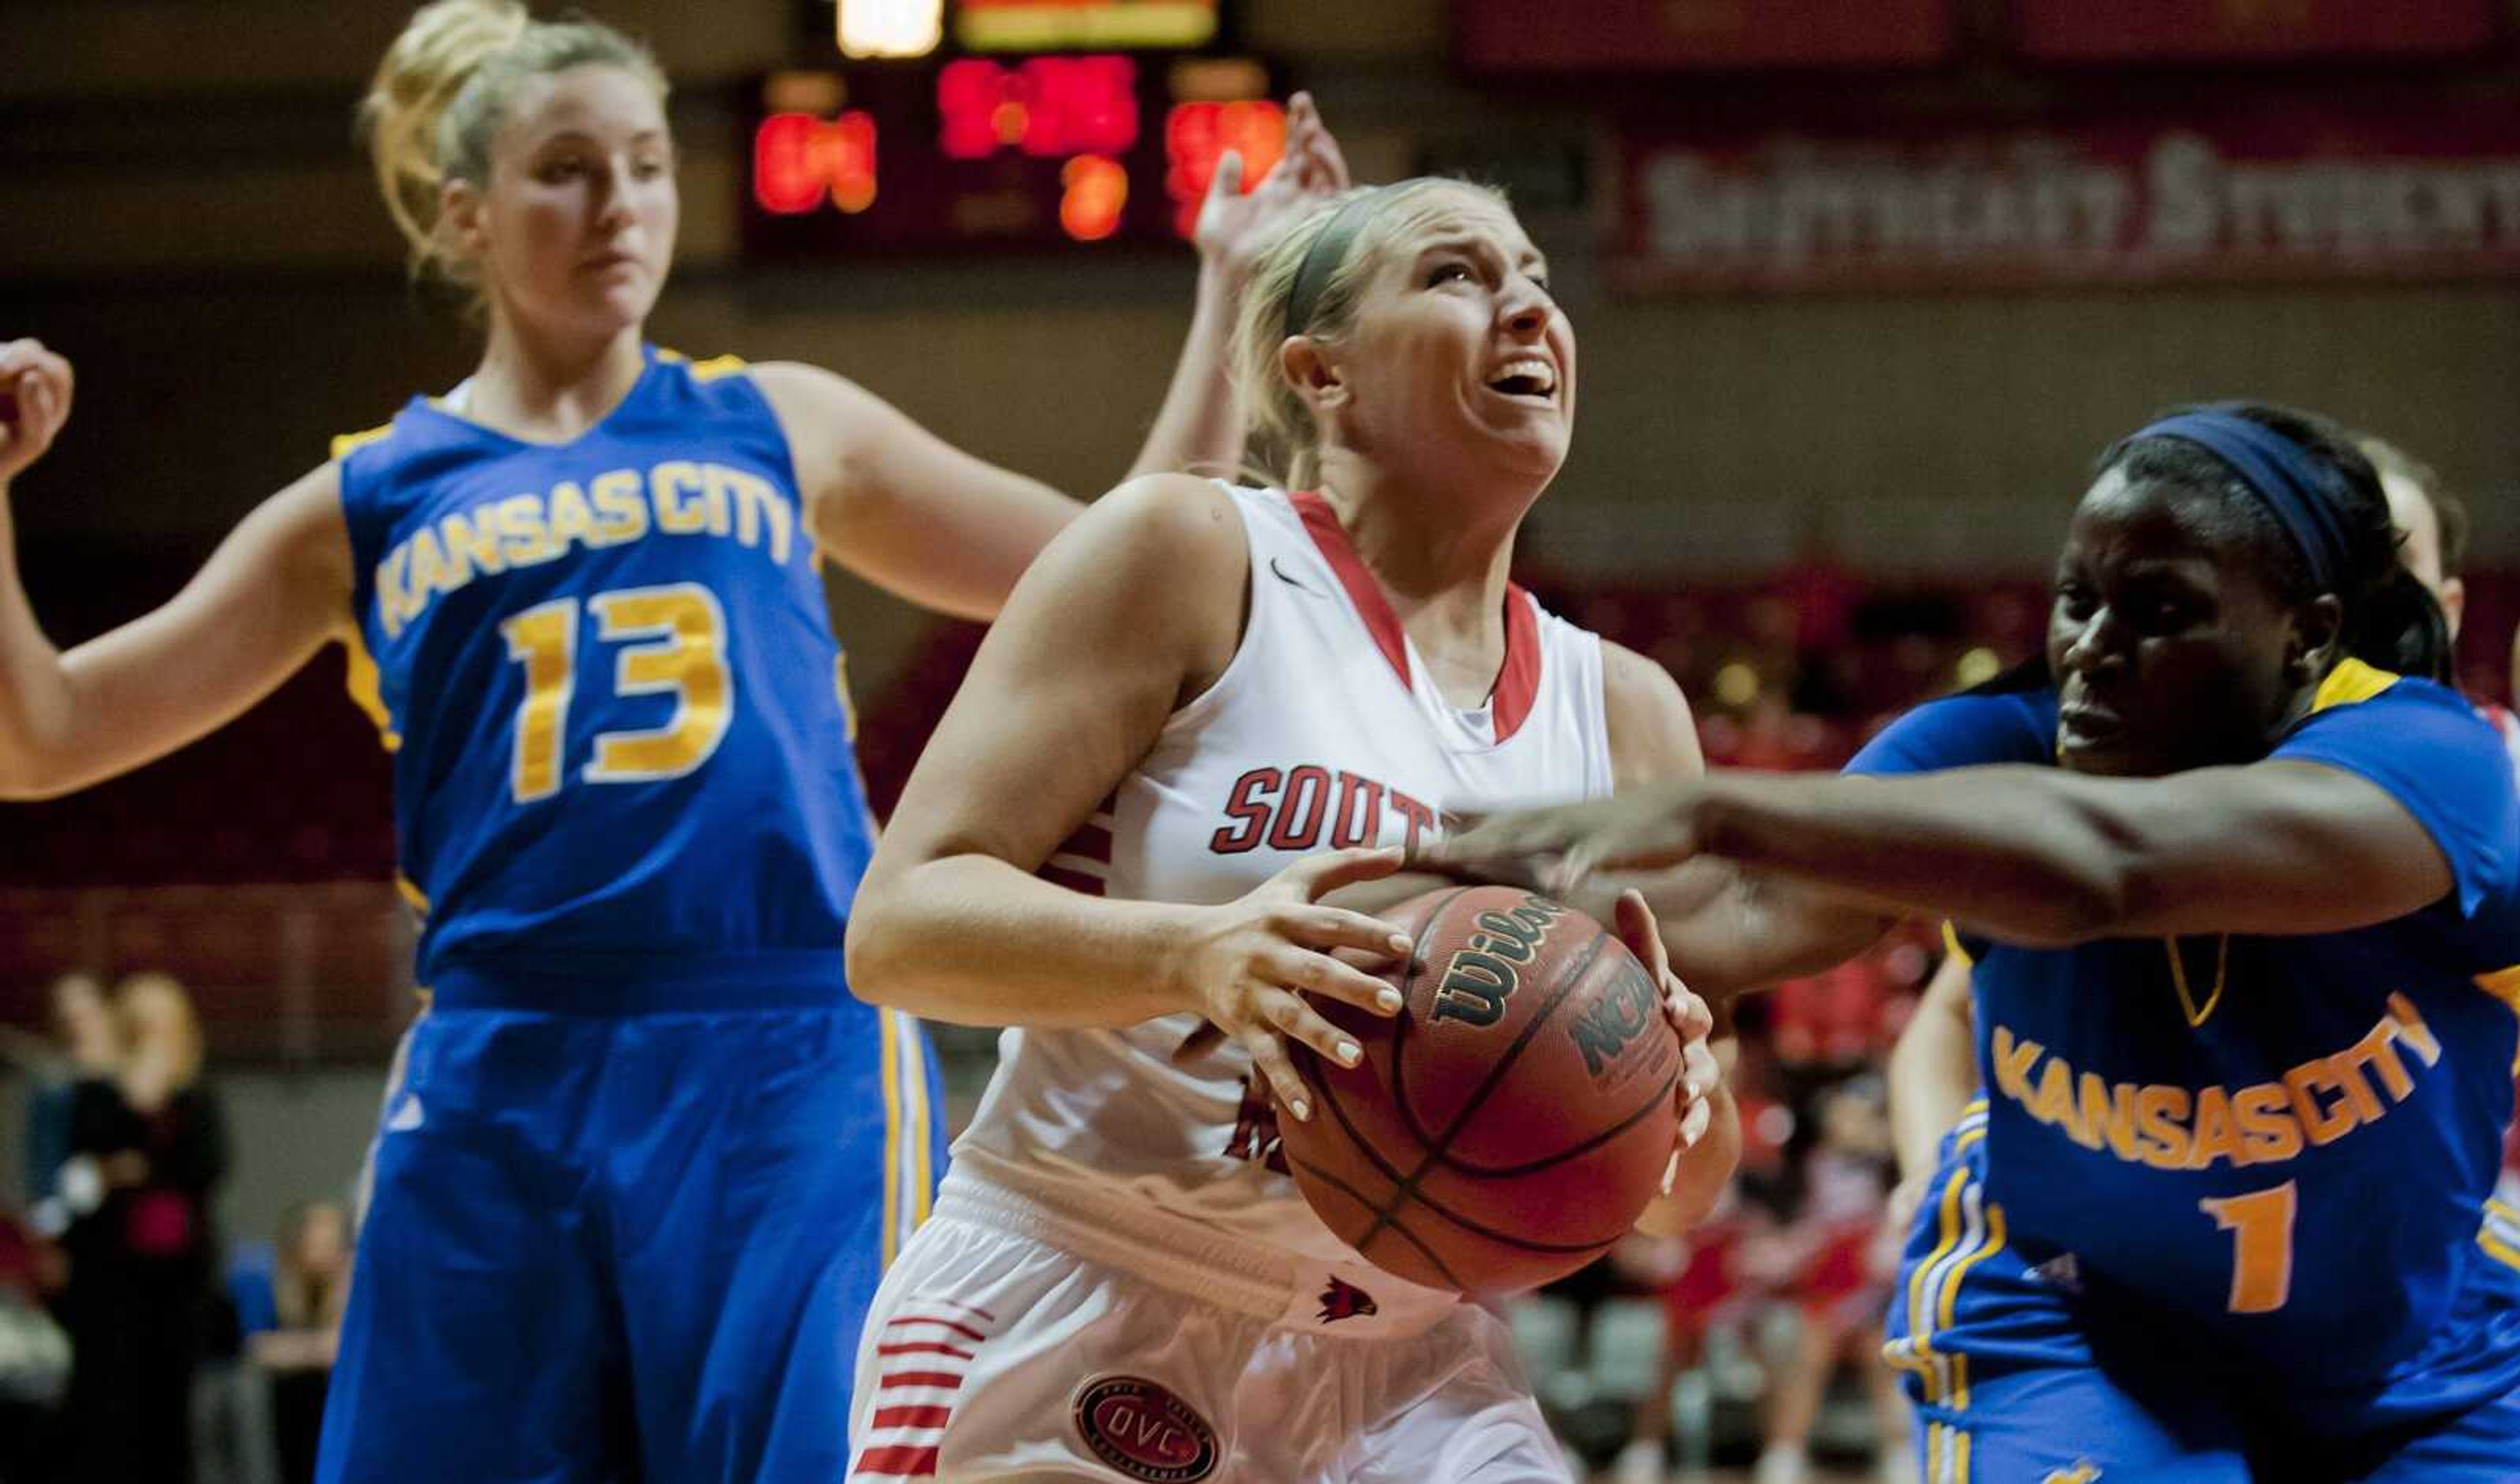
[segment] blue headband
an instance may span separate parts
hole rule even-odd
[[[2126,441],[2157,437],[2182,440],[2204,448],[2227,465],[2278,520],[2306,561],[2315,590],[2340,593],[2349,567],[2349,545],[2343,519],[2343,498],[2336,472],[2301,445],[2267,427],[2217,407],[2174,416],[2144,427]]]

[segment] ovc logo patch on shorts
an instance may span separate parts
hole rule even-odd
[[[1151,1484],[1186,1484],[1210,1477],[1221,1460],[1216,1433],[1188,1404],[1159,1384],[1141,1376],[1113,1375],[1091,1378],[1078,1389],[1072,1410],[1077,1432],[1100,1459],[1128,1477]]]

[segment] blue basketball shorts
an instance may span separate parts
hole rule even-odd
[[[827,1484],[843,1476],[856,1344],[882,1270],[925,1214],[944,1162],[940,1082],[916,1020],[820,994],[738,1009],[696,990],[688,1010],[610,1014],[483,1007],[478,991],[453,999],[442,990],[412,1029],[404,1077],[385,1102],[349,1306],[328,1403],[318,1475],[327,1484],[563,1484],[610,1480]]]
[[[2520,1471],[2520,1387],[2395,1427],[2343,1437],[2318,1436],[2289,1418],[2310,1402],[2251,1394],[2233,1383],[2231,1360],[2209,1345],[2165,1343],[2125,1295],[2087,1299],[2071,1256],[2009,1232],[2002,1206],[1984,1197],[1985,1107],[1975,1103],[1945,1140],[1940,1163],[1908,1237],[1884,1349],[1916,1408],[1924,1484],[2510,1484]],[[2360,1394],[2337,1402],[2354,1412],[2387,1411]],[[2489,1283],[2479,1301],[2504,1307],[2506,1299]]]

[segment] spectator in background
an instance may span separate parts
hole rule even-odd
[[[59,1311],[72,1344],[73,1368],[65,1418],[66,1460],[71,1479],[189,1484],[193,1477],[188,1418],[192,1376],[202,1347],[216,1249],[210,1223],[210,1194],[226,1169],[226,1138],[217,1102],[202,1079],[202,1038],[187,995],[170,977],[146,973],[123,981],[112,1001],[124,1047],[113,1077],[80,1082],[71,1108],[63,1189],[98,1192],[92,1206],[70,1199],[73,1214],[63,1238],[69,1269]]]
[[[1677,1436],[1685,1470],[1702,1469],[1710,1448],[1712,1395],[1704,1369],[1711,1329],[1739,1325],[1761,1294],[1746,1273],[1745,1248],[1771,1229],[1764,1207],[1743,1195],[1738,1179],[1721,1194],[1706,1217],[1685,1233],[1663,1238],[1633,1233],[1615,1256],[1625,1270],[1658,1289],[1664,1310],[1663,1347],[1653,1381],[1632,1414],[1630,1440],[1617,1458],[1611,1475],[1614,1484],[1662,1484],[1669,1475],[1669,1449]],[[1687,1381],[1689,1400],[1676,1405],[1675,1394]]]
[[[71,1111],[83,1083],[108,1081],[115,1075],[123,1052],[121,1031],[101,983],[89,974],[65,974],[53,984],[50,997],[55,1043],[45,1054],[27,1056],[35,1085],[28,1103],[26,1188],[28,1206],[40,1231],[58,1237],[70,1219],[59,1182],[69,1156]],[[93,1207],[98,1192],[88,1191],[81,1209]]]
[[[1809,1476],[1807,1446],[1829,1382],[1842,1361],[1858,1370],[1873,1408],[1881,1479],[1892,1482],[1913,1479],[1906,1405],[1883,1354],[1883,1323],[1898,1266],[1897,1235],[1883,1223],[1891,1177],[1891,1136],[1881,1077],[1866,1071],[1822,1091],[1815,1101],[1819,1138],[1803,1163],[1804,1194],[1796,1220],[1779,1240],[1777,1256],[1792,1275],[1786,1285],[1799,1299],[1800,1317],[1790,1355],[1776,1370],[1768,1400],[1767,1435],[1756,1477],[1759,1484],[1802,1484]]]
[[[351,1265],[351,1227],[346,1208],[333,1201],[316,1201],[294,1206],[284,1219],[272,1290],[277,1327],[248,1336],[247,1356],[269,1379],[270,1411],[282,1484],[306,1484],[313,1480],[326,1398],[348,1295]]]

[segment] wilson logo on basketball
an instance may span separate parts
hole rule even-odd
[[[1518,986],[1518,967],[1529,965],[1554,922],[1566,915],[1566,908],[1534,895],[1508,911],[1484,910],[1471,922],[1476,931],[1450,959],[1433,1002],[1432,1018],[1458,1020],[1476,1026],[1494,1025],[1503,1015],[1507,1002]]]
[[[1104,1462],[1131,1478],[1152,1484],[1185,1484],[1209,1477],[1221,1459],[1215,1431],[1187,1404],[1161,1385],[1141,1377],[1121,1375],[1090,1379],[1077,1393],[1073,1410],[1074,1424],[1082,1438]]]
[[[1638,1035],[1660,1018],[1654,983],[1643,972],[1623,973],[1609,989],[1576,1014],[1569,1024],[1569,1035],[1584,1057],[1588,1072],[1598,1080]]]

